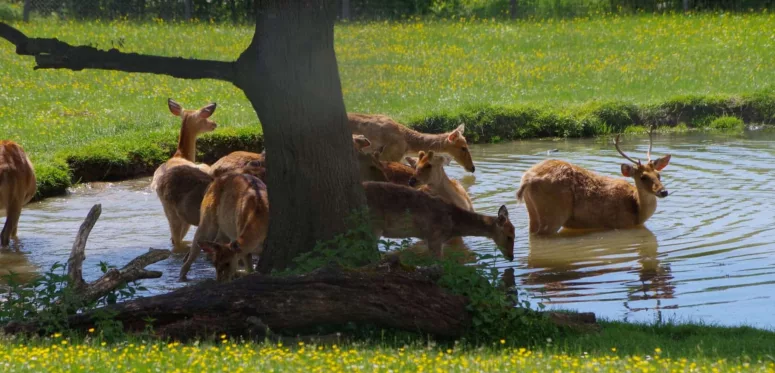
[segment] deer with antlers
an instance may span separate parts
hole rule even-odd
[[[573,229],[614,229],[635,227],[644,224],[655,212],[658,198],[663,198],[668,195],[668,191],[661,182],[660,172],[667,166],[671,158],[670,154],[654,160],[650,159],[653,142],[653,127],[649,137],[649,149],[647,153],[647,162],[643,163],[626,155],[619,147],[619,135],[615,139],[615,149],[632,164],[625,163],[621,165],[622,176],[634,178],[635,185],[630,184],[626,180],[600,175],[578,166],[559,160],[546,160],[528,169],[522,177],[520,187],[517,193],[517,200],[525,202],[529,217],[529,231],[534,234],[555,234],[561,227]]]

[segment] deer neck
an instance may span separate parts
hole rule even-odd
[[[656,211],[657,203],[657,198],[653,194],[649,192],[644,188],[636,185],[636,196],[638,207],[638,219],[637,223],[642,224],[646,222],[654,213]]]
[[[470,236],[494,238],[493,229],[495,225],[495,218],[479,214],[458,208],[457,210],[450,215],[455,225],[454,229],[459,236]]]
[[[451,180],[450,180],[445,171],[442,170],[439,176],[430,182],[428,184],[433,192],[445,200],[464,210],[469,210],[466,202],[460,195],[457,189]]]
[[[413,152],[426,151],[435,151],[437,152],[445,150],[446,139],[449,135],[445,134],[425,134],[413,130],[407,129],[404,137],[409,147],[409,150]]]
[[[184,123],[181,129],[177,150],[173,157],[181,157],[195,163],[196,147],[196,135],[195,131],[189,129]]]

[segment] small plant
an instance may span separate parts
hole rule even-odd
[[[730,116],[722,116],[710,122],[710,128],[717,130],[727,131],[728,130],[742,130],[744,127],[744,122],[740,119],[736,117]]]
[[[3,276],[7,286],[7,291],[4,299],[0,300],[0,324],[6,324],[10,322],[23,322],[36,319],[47,333],[60,333],[67,330],[67,320],[69,316],[82,312],[96,309],[99,306],[116,303],[116,301],[130,298],[136,295],[137,291],[145,291],[145,288],[134,283],[123,285],[94,302],[86,303],[75,293],[67,273],[67,265],[55,262],[49,270],[28,283],[24,284],[18,281],[18,275],[13,273]],[[114,321],[113,314],[100,308],[97,315],[97,327],[105,339],[116,339],[123,333],[120,322]],[[99,263],[103,274],[113,267],[105,263]]]

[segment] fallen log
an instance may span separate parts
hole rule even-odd
[[[420,271],[410,272],[382,267],[366,270],[349,270],[333,267],[327,267],[306,275],[283,277],[272,277],[259,274],[251,274],[226,284],[218,284],[212,281],[186,287],[170,293],[131,301],[106,307],[129,333],[143,332],[150,324],[157,337],[183,341],[223,334],[234,337],[263,338],[273,331],[279,331],[283,334],[307,333],[321,326],[340,327],[351,323],[377,326],[453,338],[462,335],[470,324],[470,317],[466,309],[467,298],[446,292]],[[99,316],[94,311],[69,317],[68,326],[74,330],[85,331],[95,326]],[[41,332],[39,324],[34,323],[10,324],[3,329],[9,334]]]
[[[68,260],[68,275],[70,279],[70,283],[82,304],[89,304],[99,299],[124,284],[143,279],[161,278],[162,273],[158,271],[151,271],[144,269],[149,265],[167,259],[170,255],[170,250],[148,249],[150,251],[134,259],[121,269],[111,268],[98,279],[91,283],[86,283],[82,276],[82,266],[85,259],[85,247],[90,233],[101,213],[101,204],[95,204],[88,213],[86,218],[79,229]]]

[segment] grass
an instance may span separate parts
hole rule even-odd
[[[30,341],[7,339],[0,341],[0,365],[7,371],[176,371],[180,372],[241,371],[307,371],[311,372],[362,371],[392,372],[407,371],[577,371],[581,372],[618,371],[774,371],[775,333],[747,328],[720,328],[694,325],[674,326],[653,326],[618,323],[603,323],[603,332],[572,337],[561,342],[549,341],[539,347],[523,348],[518,341],[498,340],[487,346],[473,347],[463,344],[438,344],[430,342],[402,345],[384,341],[320,345],[299,343],[288,346],[269,342],[253,343],[235,341],[223,334],[214,340],[188,344],[155,342],[132,339],[114,344],[102,343],[97,330],[84,342],[74,342],[56,334],[47,338]]]
[[[736,116],[747,122],[768,122],[775,118],[775,90],[771,78],[775,72],[772,27],[774,14],[746,14],[658,15],[516,22],[469,19],[339,24],[336,30],[336,46],[346,103],[349,111],[384,113],[427,132],[446,130],[465,120],[472,141],[483,142],[543,136],[592,136],[620,130],[632,124],[686,124],[690,127],[708,126],[717,116]],[[0,129],[5,137],[22,143],[35,164],[39,182],[39,197],[60,193],[73,181],[125,178],[150,171],[172,153],[179,122],[166,111],[165,98],[173,97],[187,107],[196,107],[215,100],[220,106],[214,117],[221,127],[199,145],[203,161],[211,161],[228,149],[259,149],[262,133],[253,109],[237,87],[218,81],[188,81],[153,75],[98,71],[33,71],[33,59],[15,55],[10,43],[0,43]],[[202,23],[69,22],[48,19],[13,24],[30,36],[53,37],[75,44],[91,44],[106,49],[117,46],[124,51],[226,60],[235,59],[252,38],[252,27]]]

